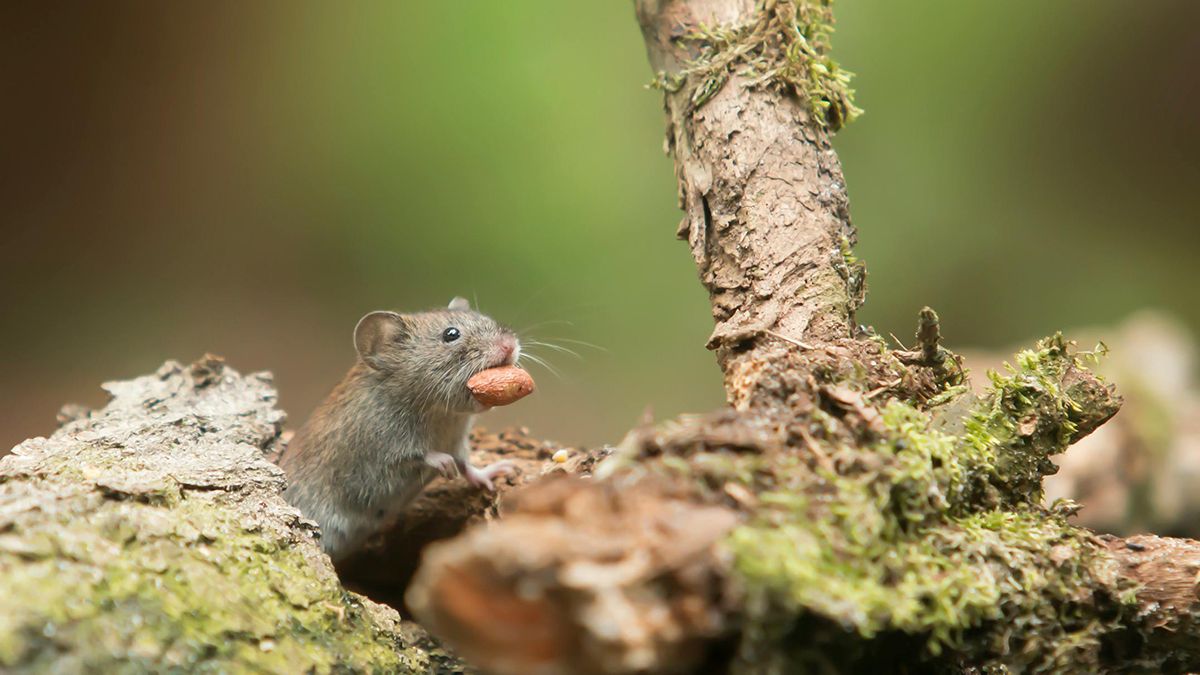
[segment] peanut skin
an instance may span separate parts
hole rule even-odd
[[[491,407],[508,405],[532,393],[535,388],[534,381],[527,372],[514,366],[503,366],[484,370],[471,377],[466,384],[474,398],[481,404]]]

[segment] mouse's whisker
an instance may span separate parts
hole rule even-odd
[[[525,334],[532,330],[545,326],[552,325],[564,325],[574,327],[574,323],[568,320],[557,319],[539,322],[516,331],[520,334]]]
[[[544,360],[529,352],[526,351],[521,354],[522,358],[526,358],[544,368],[557,378],[561,379],[561,376],[558,371],[551,366]]]
[[[553,337],[552,339],[558,342],[562,342],[569,343],[597,350],[603,352],[610,352],[607,348],[586,341],[575,339],[560,337]]]
[[[533,346],[545,347],[560,352],[569,354],[577,358],[583,359],[582,358],[579,353],[569,348],[560,345],[536,340],[528,340],[525,344]]]

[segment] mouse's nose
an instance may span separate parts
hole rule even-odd
[[[511,364],[515,361],[515,356],[518,352],[518,344],[515,337],[506,335],[500,338],[498,342],[499,350],[502,356],[502,360],[506,363]]]

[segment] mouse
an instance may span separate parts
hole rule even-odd
[[[470,464],[468,435],[475,416],[490,409],[471,395],[466,382],[484,369],[516,365],[522,350],[516,333],[471,306],[463,297],[455,297],[446,308],[409,314],[376,310],[360,318],[353,332],[357,361],[289,441],[278,461],[288,480],[283,497],[321,527],[321,545],[335,562],[361,549],[367,540],[397,518],[435,477],[460,475],[480,489],[493,490],[495,478],[515,471],[512,463],[503,460],[481,468]]]

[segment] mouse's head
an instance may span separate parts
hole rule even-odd
[[[456,296],[446,309],[412,314],[378,311],[365,315],[355,328],[355,343],[360,359],[370,368],[383,376],[380,382],[398,396],[420,405],[437,406],[456,412],[477,412],[482,408],[472,397],[467,387],[468,378],[487,368],[514,364],[520,355],[520,344],[514,332],[485,315],[473,310],[465,299]]]

